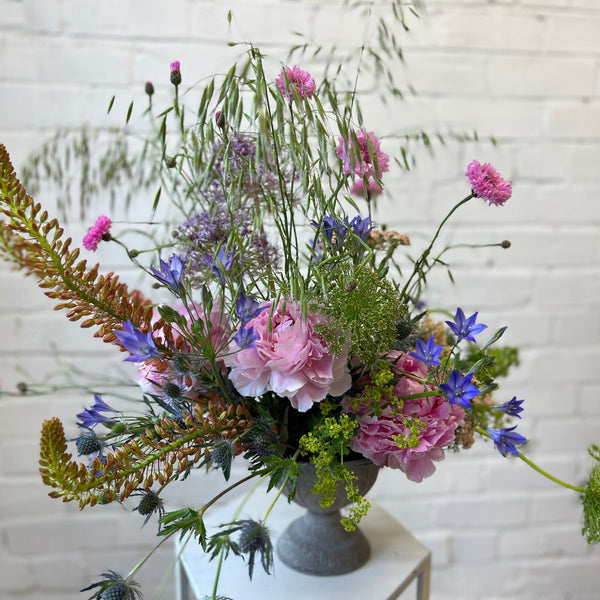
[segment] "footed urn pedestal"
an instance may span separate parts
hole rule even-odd
[[[280,560],[292,569],[306,574],[324,576],[339,575],[351,572],[359,568],[367,562],[371,551],[369,541],[359,528],[348,533],[340,522],[342,517],[340,509],[349,504],[346,492],[342,484],[337,485],[334,504],[324,510],[320,505],[321,496],[315,495],[312,490],[316,480],[315,467],[310,464],[299,465],[300,474],[297,481],[294,502],[306,508],[305,514],[292,522],[281,535],[277,543],[277,554]],[[356,484],[361,495],[365,495],[376,481],[379,468],[366,458],[344,463],[356,477]]]

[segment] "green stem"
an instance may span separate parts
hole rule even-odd
[[[429,245],[416,261],[413,271],[411,274],[402,290],[401,297],[406,298],[406,295],[411,288],[410,287],[415,275],[419,275],[420,280],[423,267],[427,260],[432,248],[445,224],[456,211],[460,207],[474,197],[476,196],[472,193],[471,193],[456,204],[449,212],[438,227],[434,236]]]
[[[263,516],[262,521],[265,522],[273,508],[283,492],[286,484],[289,479],[289,468],[286,475],[273,500],[270,504]],[[301,450],[297,450],[293,456],[291,460],[296,460]]]
[[[583,488],[569,484],[555,477],[538,466],[529,459],[519,452],[518,454],[519,458],[535,470],[544,476],[556,483],[562,486],[580,493],[584,493],[586,490]]]

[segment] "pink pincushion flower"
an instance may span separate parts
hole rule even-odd
[[[453,443],[456,428],[461,424],[465,411],[459,406],[450,405],[442,395],[437,395],[405,400],[401,410],[388,407],[378,416],[367,414],[366,407],[362,406],[355,410],[359,415],[359,430],[352,442],[352,449],[381,466],[401,469],[411,481],[419,482],[433,474],[436,468],[433,462],[443,460],[445,456],[444,448]],[[432,385],[428,386],[405,376],[400,378],[394,389],[394,393],[398,398],[420,393],[426,390],[433,391],[437,387]],[[394,369],[400,373],[409,373],[421,378],[427,377],[427,367],[412,357],[401,354]],[[407,440],[411,436],[410,423],[408,419],[419,420],[418,446],[413,447],[400,448],[394,438],[398,436]],[[349,403],[345,402],[346,408],[349,409]]]
[[[379,179],[382,173],[389,171],[389,156],[380,149],[380,140],[375,136],[373,132],[367,132],[363,130],[359,130],[355,132],[358,148],[352,138],[345,140],[340,136],[336,152],[337,156],[343,161],[343,172],[346,174],[354,173],[362,177],[366,176]]]
[[[324,318],[311,312],[304,319],[299,302],[280,301],[274,311],[264,310],[248,323],[259,337],[253,347],[239,351],[235,347],[225,359],[225,363],[231,370],[229,377],[236,389],[244,396],[257,397],[269,391],[289,399],[292,406],[302,412],[307,411],[313,404],[321,401],[329,394],[336,396],[343,394],[350,388],[351,378],[347,365],[348,350],[337,356],[331,354],[323,337],[315,331],[315,326]]]
[[[493,166],[488,163],[480,164],[477,160],[473,160],[467,167],[465,174],[469,180],[474,194],[478,197],[482,198],[492,204],[498,206],[502,205],[512,196],[512,188],[511,183],[503,179]]]
[[[85,248],[90,251],[95,251],[97,248],[100,241],[109,239],[109,231],[112,224],[111,219],[101,214],[97,219],[94,225],[90,227],[83,239],[82,243]]]
[[[284,96],[291,100],[294,98],[293,89],[295,89],[300,99],[311,98],[316,89],[316,85],[314,80],[310,74],[296,66],[292,68],[284,68],[280,73],[276,79],[276,83]]]
[[[363,197],[366,195],[369,198],[379,195],[383,193],[383,187],[377,183],[374,179],[370,178],[365,186],[364,179],[359,179],[353,183],[353,184],[350,188],[350,192],[355,195]]]

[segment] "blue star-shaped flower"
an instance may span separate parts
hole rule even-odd
[[[113,332],[118,339],[120,344],[131,354],[125,361],[140,362],[153,358],[158,357],[159,353],[153,340],[151,332],[145,333],[135,327],[129,319],[122,323],[124,329],[120,330],[113,330]]]
[[[498,430],[494,429],[486,428],[486,430],[492,439],[498,451],[504,456],[509,452],[518,455],[519,451],[515,448],[515,444],[522,444],[527,442],[527,439],[513,430],[517,427],[515,426],[511,428]]]
[[[85,410],[77,415],[81,426],[87,428],[92,428],[99,424],[103,423],[111,419],[109,417],[101,414],[103,412],[116,412],[115,410],[102,400],[101,396],[96,394],[94,397],[94,403],[90,408]]]
[[[222,287],[225,287],[225,278],[224,274],[231,268],[233,261],[234,253],[226,254],[224,249],[220,248],[215,258],[205,253],[204,261],[212,270]]]
[[[247,328],[241,327],[233,339],[242,351],[249,348],[255,347],[255,343],[258,338],[259,340],[259,335],[254,332],[253,325]]]
[[[432,334],[427,343],[418,338],[415,341],[415,351],[408,354],[429,367],[440,364],[439,358],[440,354],[443,349],[441,345],[436,346],[434,340],[434,335]]]
[[[170,258],[168,263],[160,259],[160,270],[153,267],[151,267],[152,274],[162,283],[171,289],[176,294],[181,292],[182,281],[185,265],[181,260],[178,255],[175,254]]]
[[[478,313],[476,312],[468,318],[466,318],[461,308],[457,308],[454,321],[446,321],[446,323],[457,337],[457,343],[464,339],[475,342],[475,335],[487,328],[487,325],[481,324],[476,324],[476,321]]]
[[[258,316],[263,311],[270,306],[266,306],[260,307],[259,302],[251,297],[247,297],[242,290],[236,302],[236,314],[240,320],[241,324],[243,327],[251,320]]]
[[[354,217],[350,223],[350,227],[353,233],[358,236],[361,240],[365,241],[368,235],[374,228],[374,226],[371,221],[370,217],[363,218],[358,215]]]
[[[494,406],[495,411],[504,413],[510,416],[514,416],[521,419],[519,413],[524,410],[521,406],[525,400],[517,400],[516,396],[509,401],[505,403],[500,405]]]
[[[470,383],[474,375],[471,373],[463,377],[460,372],[455,370],[451,373],[447,384],[441,384],[439,387],[446,395],[450,404],[460,404],[466,408],[470,408],[470,400],[479,394],[479,389]]]

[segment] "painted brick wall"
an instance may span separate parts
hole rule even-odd
[[[434,275],[430,302],[476,310],[490,326],[509,325],[506,342],[521,346],[522,364],[504,386],[506,397],[525,397],[527,408],[521,429],[532,439],[527,453],[554,474],[577,484],[587,476],[586,446],[600,440],[600,163],[600,0],[429,0],[421,19],[410,19],[411,33],[401,37],[407,60],[399,79],[417,91],[400,103],[384,106],[369,92],[363,100],[368,127],[386,138],[384,148],[393,152],[397,138],[419,126],[430,131],[479,131],[480,143],[449,143],[432,155],[417,147],[418,165],[410,174],[392,171],[381,207],[389,224],[412,235],[416,252],[450,205],[466,192],[461,172],[473,157],[494,163],[514,184],[514,198],[502,209],[473,204],[464,209],[447,230],[446,241],[456,243],[512,240],[511,250],[455,251],[454,288],[443,271]],[[142,102],[144,81],[166,86],[169,61],[180,59],[185,80],[194,81],[226,67],[235,52],[224,44],[228,39],[251,40],[273,57],[284,56],[293,39],[290,30],[301,30],[342,46],[355,42],[364,24],[331,0],[134,1],[44,0],[0,0],[0,141],[6,145],[18,170],[29,152],[59,127],[118,124],[131,98]],[[600,586],[600,553],[581,539],[578,498],[530,471],[524,464],[502,458],[486,443],[441,462],[434,478],[412,485],[396,472],[383,472],[372,495],[434,551],[433,600],[596,600]],[[121,506],[78,512],[78,508],[49,499],[37,475],[37,439],[42,419],[56,415],[68,423],[89,399],[76,392],[64,391],[48,395],[20,397],[11,394],[0,397],[0,600],[67,600],[84,597],[76,592],[108,567],[127,571],[153,543],[153,530],[144,528]],[[18,381],[33,377],[39,381],[58,369],[57,357],[99,377],[121,369],[120,357],[58,314],[36,286],[0,263],[0,375],[3,391],[13,391]],[[171,560],[172,551],[166,547],[140,575],[149,598]],[[172,493],[172,502],[208,499],[216,481],[197,478]],[[94,257],[109,269],[119,258],[100,252]],[[107,101],[117,93],[113,118],[106,117]],[[76,240],[85,228],[75,221],[70,230]],[[231,7],[235,19],[229,34],[225,15]],[[169,580],[163,598],[173,597]],[[39,198],[52,204],[51,192]],[[497,147],[486,141],[493,134]]]

